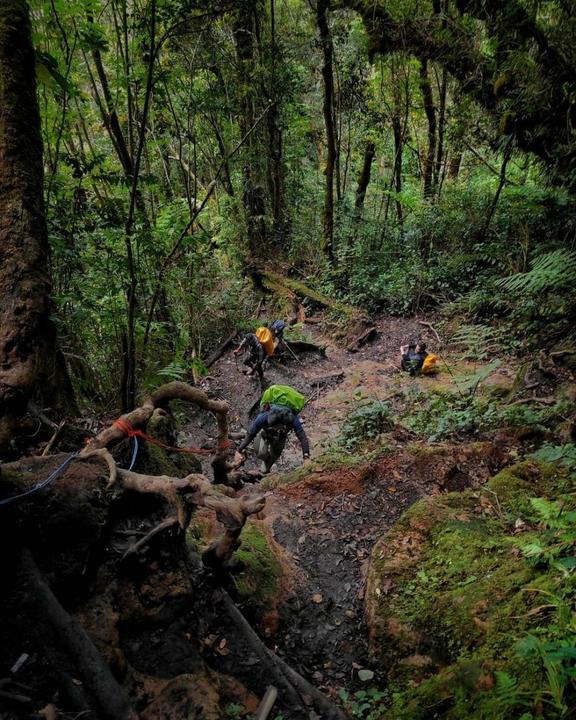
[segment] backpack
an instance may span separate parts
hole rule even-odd
[[[267,327],[263,326],[256,330],[255,334],[263,348],[267,356],[271,356],[274,351],[274,342],[272,332]]]
[[[290,409],[295,414],[300,413],[304,407],[306,402],[306,397],[296,390],[288,386],[276,384],[270,386],[262,395],[260,403],[261,408],[265,405],[279,405]]]
[[[428,353],[423,363],[421,370],[421,374],[433,374],[439,370],[438,365],[438,356],[433,353]]]

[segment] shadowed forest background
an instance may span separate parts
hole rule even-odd
[[[564,0],[0,0],[0,460],[2,538],[19,549],[6,564],[10,587],[2,609],[16,618],[0,653],[0,701],[7,692],[7,718],[199,718],[268,718],[259,702],[269,682],[280,690],[276,719],[571,718],[576,713],[574,587],[576,520],[574,503],[576,330],[576,2]],[[289,447],[275,477],[250,487],[226,454],[258,408],[259,391],[227,355],[241,335],[277,318],[285,318],[297,354],[268,364],[269,381],[294,385],[306,396],[314,467],[299,469]],[[438,378],[408,379],[397,372],[399,344],[422,336],[443,361]],[[188,441],[215,461],[163,454],[144,437],[136,466],[138,428],[172,449]],[[51,627],[26,649],[32,679],[13,672],[21,630]],[[60,481],[19,505],[10,498],[33,496],[41,479],[68,466]],[[244,578],[233,578],[232,556],[242,541]],[[84,627],[78,646],[54,638],[74,636]],[[163,643],[166,649],[149,661],[147,650]]]
[[[136,381],[144,386],[200,368],[207,349],[250,315],[265,267],[273,267],[365,308],[407,313],[457,301],[475,323],[496,315],[514,329],[501,334],[511,350],[528,340],[534,321],[551,337],[563,333],[574,276],[574,218],[570,192],[575,176],[572,144],[573,16],[563,3],[421,3],[336,3],[248,2],[191,6],[186,3],[54,3],[31,4],[45,167],[44,193],[50,250],[49,269],[60,345],[81,398],[106,404],[117,398],[119,378],[124,408],[133,404]],[[499,279],[542,266],[546,268],[511,291]]]

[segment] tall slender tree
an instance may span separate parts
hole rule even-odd
[[[333,244],[334,242],[334,183],[337,158],[337,149],[336,126],[334,118],[334,81],[333,58],[333,43],[328,22],[328,16],[329,0],[317,0],[316,18],[323,58],[322,73],[324,82],[323,111],[326,134],[326,149],[324,206],[322,213],[322,228],[321,247],[330,264],[334,265],[335,257]]]

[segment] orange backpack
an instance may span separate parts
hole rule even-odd
[[[437,373],[439,369],[438,365],[439,357],[433,353],[429,353],[424,360],[421,370],[421,374],[432,374]]]
[[[267,327],[262,326],[258,328],[255,332],[256,336],[263,347],[267,356],[271,356],[274,352],[274,341],[272,333]]]

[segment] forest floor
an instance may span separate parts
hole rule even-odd
[[[127,660],[117,669],[142,720],[179,720],[183,717],[249,717],[273,678],[227,613],[218,594],[221,581],[268,647],[336,703],[341,689],[353,690],[362,686],[360,670],[368,671],[378,687],[387,684],[377,663],[371,665],[364,598],[372,548],[401,515],[420,498],[478,487],[525,452],[525,438],[502,430],[487,436],[469,435],[431,442],[407,427],[405,420],[417,411],[418,398],[460,392],[457,381],[486,370],[479,393],[512,388],[518,375],[518,363],[504,357],[499,367],[462,360],[454,348],[440,347],[432,335],[414,320],[383,317],[376,322],[377,333],[372,342],[352,353],[329,339],[317,326],[305,326],[305,337],[325,348],[325,355],[314,352],[268,364],[266,381],[292,385],[309,398],[301,415],[312,446],[312,462],[303,468],[297,438],[291,437],[281,459],[269,476],[241,488],[240,493],[266,493],[266,508],[243,527],[238,555],[244,564],[228,577],[215,577],[198,562],[195,571],[183,568],[176,553],[171,554],[169,538],[123,567],[119,556],[132,541],[132,529],[143,533],[162,519],[162,507],[151,517],[147,497],[127,497],[117,505],[107,550],[114,550],[85,589],[90,595],[75,612],[103,653],[116,652]],[[231,430],[241,435],[256,412],[261,391],[258,380],[246,376],[230,351],[214,364],[200,386],[211,396],[229,401]],[[444,361],[437,376],[413,378],[399,370],[399,345],[420,335]],[[35,687],[47,663],[30,638],[21,640],[27,617],[23,612],[20,622],[4,630],[6,664],[25,651],[31,656],[20,678]],[[211,415],[182,406],[175,409],[180,445],[213,446],[216,427]],[[374,401],[388,402],[393,423],[355,444],[342,433],[350,418],[374,405]],[[189,547],[199,549],[222,530],[211,511],[200,509],[189,532]],[[237,698],[228,714],[189,715],[199,702],[199,683],[206,687],[207,697]],[[84,483],[86,467],[73,464],[54,487],[65,493]],[[311,710],[305,717],[282,704],[277,710],[285,720],[310,720],[320,717]],[[76,605],[76,586],[62,588],[70,606]],[[553,391],[540,376],[537,393],[547,396]],[[50,699],[52,691],[47,683],[39,696]],[[250,470],[258,466],[250,450],[247,464]],[[78,556],[85,570],[85,555]],[[211,477],[207,461],[203,470]]]
[[[267,382],[289,384],[304,393],[309,400],[301,416],[312,447],[312,464],[300,472],[301,450],[293,433],[273,473],[255,485],[246,485],[243,492],[267,491],[267,502],[261,521],[279,548],[294,580],[287,596],[261,626],[264,635],[272,635],[276,651],[319,688],[336,698],[338,688],[358,685],[358,669],[369,668],[368,633],[363,616],[365,577],[372,547],[405,510],[423,496],[480,485],[509,461],[509,445],[482,443],[435,443],[433,448],[399,424],[386,437],[387,447],[374,446],[368,455],[358,456],[346,447],[331,455],[347,415],[371,400],[389,401],[395,412],[405,409],[407,392],[416,388],[424,391],[455,386],[448,366],[435,377],[412,378],[399,370],[399,345],[414,337],[424,337],[433,352],[439,346],[432,335],[414,320],[386,317],[378,320],[376,339],[353,354],[330,341],[315,327],[306,329],[307,338],[326,348],[325,358],[314,352],[281,363],[271,362],[266,371]],[[210,395],[229,400],[234,431],[247,428],[261,393],[258,381],[243,374],[230,352],[213,366],[202,386]],[[208,442],[214,434],[212,420],[199,415],[187,426],[181,441]],[[494,371],[488,381],[511,384],[517,369],[509,365]],[[458,372],[471,373],[478,370],[479,364],[459,362]],[[257,467],[254,457],[249,457],[248,466]],[[443,352],[443,357],[452,364],[453,359]],[[233,642],[228,651],[234,655]]]

